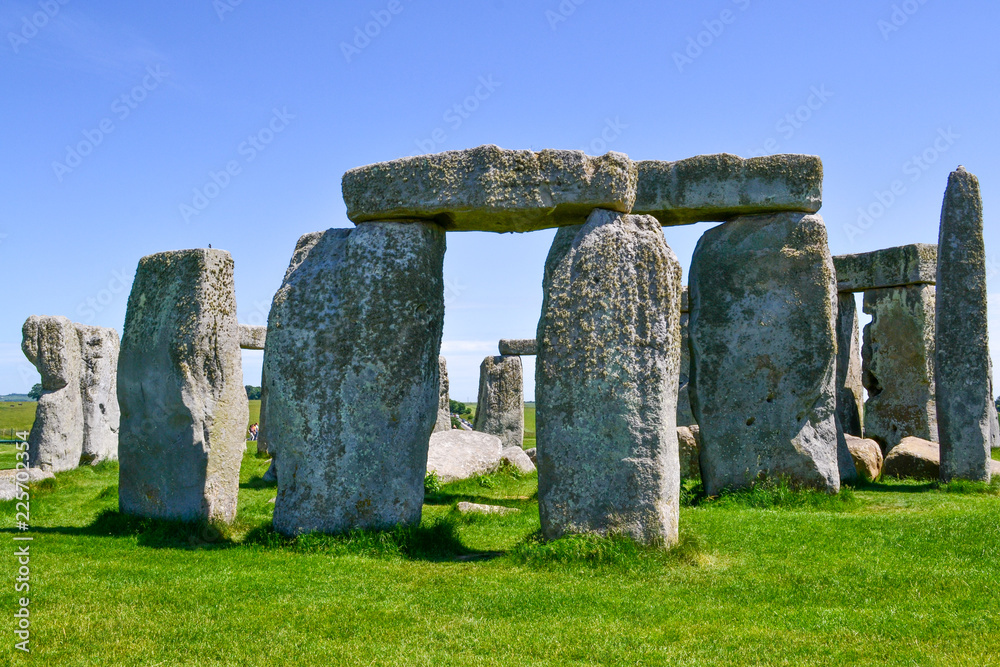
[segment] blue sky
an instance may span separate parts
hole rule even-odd
[[[996,119],[999,61],[995,46],[1000,4],[983,0],[845,0],[834,2],[735,0],[688,2],[565,0],[561,2],[370,0],[349,3],[216,0],[129,3],[75,0],[7,1],[0,8],[0,80],[3,84],[0,249],[7,270],[0,319],[0,393],[26,391],[38,378],[20,351],[20,327],[29,314],[55,314],[120,330],[137,259],[158,251],[211,245],[233,253],[240,320],[262,324],[297,238],[305,232],[349,225],[340,191],[341,174],[352,167],[408,155],[495,143],[506,148],[580,148],[596,154],[615,149],[638,159],[678,159],[704,153],[808,153],[822,156],[826,173],[823,210],[834,255],[916,242],[936,242],[942,196],[949,171],[961,164],[980,177],[984,194],[994,359],[1000,360],[1000,233],[995,216],[1000,197]],[[501,337],[533,337],[541,302],[542,267],[553,231],[521,235],[449,234],[445,274],[448,287],[444,343],[455,399],[475,400],[479,363]],[[704,225],[666,229],[667,240],[686,268]],[[259,384],[261,353],[246,353],[244,370],[247,383]],[[533,368],[527,363],[526,394],[533,396]]]

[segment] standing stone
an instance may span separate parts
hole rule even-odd
[[[449,394],[449,382],[447,370],[447,365],[445,357],[439,356],[439,397],[437,417],[437,421],[434,428],[434,432],[448,431],[452,430]]]
[[[996,431],[996,417],[991,388],[991,363],[988,338],[987,291],[982,202],[978,179],[960,167],[950,175],[943,206],[938,247],[936,376],[937,406],[941,459],[940,479],[947,481],[957,478],[990,481],[990,450]]]
[[[856,301],[853,293],[839,293],[838,299],[837,342],[838,349],[837,362],[837,415],[844,433],[860,438],[863,434],[864,417],[864,393],[863,388],[860,337]]]
[[[80,389],[81,354],[80,342],[75,325],[65,316],[32,316],[27,319],[22,328],[22,351],[40,373],[43,392],[37,404],[35,420],[29,436],[29,466],[53,472],[60,472],[78,467],[83,450],[84,417]]]
[[[268,387],[266,371],[266,351],[261,380],[261,395],[259,409],[259,415],[257,445],[257,453],[263,455],[273,455],[275,451],[275,447],[271,442],[266,426],[266,421],[268,397]]]
[[[680,321],[680,358],[679,381],[677,404],[677,426],[691,426],[697,423],[692,412],[689,392],[691,359],[690,354],[689,323],[690,317],[687,288],[682,293]]]
[[[675,424],[680,350],[679,335],[681,268],[654,217],[623,215],[596,209],[584,225],[558,230],[545,265],[543,308],[537,331],[538,355],[536,364],[537,452],[541,529],[549,540],[570,533],[624,534],[644,543],[673,544],[677,539],[679,491],[679,459]]]
[[[239,325],[237,321],[232,259],[228,252],[216,249],[194,249],[154,254],[141,259],[129,298],[118,368],[118,398],[121,409],[119,499],[121,513],[165,519],[232,521],[236,514],[239,475],[249,414],[242,374]]]
[[[282,284],[274,298],[269,318],[264,367],[268,385],[267,422],[268,438],[275,444],[278,488],[273,521],[276,531],[289,535],[420,523],[429,440],[436,422],[440,395],[439,355],[444,309],[443,277],[444,229],[432,223],[368,222],[351,229],[333,229],[301,237]]]
[[[522,447],[524,431],[523,373],[520,356],[487,356],[480,366],[480,378],[477,408],[473,426],[474,430],[499,436],[504,448],[513,447]]]
[[[863,359],[863,383],[869,394],[864,409],[865,438],[877,440],[886,454],[905,437],[911,436],[933,441],[937,440],[938,432],[935,402],[934,362],[935,328],[935,285],[924,284],[866,291],[864,297],[864,311],[872,316],[872,321],[864,329]]]
[[[118,454],[120,415],[117,393],[117,370],[120,346],[118,333],[114,329],[76,324],[82,359],[80,388],[83,412],[83,441],[81,463],[95,464],[107,460],[117,460]]]
[[[690,275],[692,373],[691,398],[701,437],[701,472],[706,492],[711,496],[728,487],[747,487],[760,477],[786,476],[791,482],[837,493],[842,476],[856,476],[847,446],[836,425],[836,328],[837,306],[836,278],[827,243],[826,228],[820,215],[787,214],[741,217],[709,230],[697,244]]]

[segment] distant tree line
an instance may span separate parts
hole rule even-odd
[[[261,387],[249,385],[245,385],[245,389],[249,400],[261,400]]]
[[[472,409],[464,403],[451,399],[449,401],[451,413],[460,416],[466,415],[472,413]]]

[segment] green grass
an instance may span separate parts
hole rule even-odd
[[[35,414],[37,403],[33,402],[0,402],[0,428],[5,430],[12,429],[16,432],[30,430],[34,421]]]
[[[232,527],[193,526],[123,517],[117,513],[117,465],[109,463],[68,472],[32,494],[31,609],[34,662],[53,665],[404,664],[408,665],[635,664],[720,665],[1000,665],[1000,486],[891,483],[861,486],[836,499],[773,485],[707,500],[690,487],[681,511],[681,546],[669,551],[641,547],[623,538],[574,537],[547,543],[538,538],[537,479],[501,473],[447,485],[427,501],[421,526],[378,533],[282,538],[269,530],[275,487],[259,479],[268,465],[249,451],[242,464],[239,515]],[[460,500],[508,505],[521,511],[507,516],[460,516],[453,507]],[[12,614],[14,559],[7,556],[0,606]],[[10,664],[22,664],[9,633],[0,650]],[[0,526],[12,526],[15,504],[0,502]]]

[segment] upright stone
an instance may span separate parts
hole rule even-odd
[[[500,438],[504,448],[513,447],[523,447],[524,425],[523,374],[520,356],[487,356],[480,366],[480,378],[477,407],[474,423],[474,430],[494,435]]]
[[[904,438],[910,436],[932,441],[937,441],[938,431],[935,402],[934,362],[935,328],[935,285],[924,284],[866,291],[864,297],[864,311],[872,316],[872,321],[864,329],[863,359],[863,383],[869,394],[864,409],[865,437],[876,440],[886,454]]]
[[[536,387],[540,517],[543,535],[551,539],[569,533],[626,534],[641,542],[671,544],[677,541],[679,489],[679,463],[676,427],[676,395],[678,384],[681,269],[655,218],[595,210],[585,225],[558,230],[545,265],[543,308],[537,331]]]
[[[978,179],[960,167],[950,175],[943,206],[938,247],[936,376],[937,408],[941,457],[941,478],[946,481],[957,478],[985,481],[990,479],[990,449],[996,433],[996,418],[991,391],[991,363],[988,338],[987,289],[982,202]]]
[[[837,306],[836,278],[827,243],[826,229],[821,216],[786,213],[767,216],[741,217],[709,230],[697,244],[690,275],[692,375],[691,403],[701,434],[701,472],[706,492],[713,495],[728,487],[747,487],[759,478],[785,476],[795,483],[837,493],[842,476],[856,476],[848,447],[836,424],[836,328]]]
[[[29,437],[29,466],[53,472],[60,472],[78,467],[83,450],[84,419],[80,388],[81,360],[80,342],[75,325],[67,318],[59,316],[30,316],[22,327],[22,351],[40,373],[43,392],[37,404],[35,419]]]
[[[679,381],[677,404],[677,426],[691,426],[697,424],[692,411],[689,393],[691,360],[690,355],[689,328],[690,313],[687,288],[685,287],[682,295],[680,321],[680,358]]]
[[[121,409],[119,503],[122,513],[163,519],[231,521],[236,515],[240,468],[249,413],[242,375],[239,326],[237,321],[232,258],[223,250],[197,249],[157,253],[140,259],[128,304],[118,368],[118,398]]]
[[[439,356],[439,400],[438,405],[437,420],[433,432],[449,431],[452,429],[449,390],[449,382],[447,370],[447,365],[445,357]]]
[[[117,373],[120,345],[118,333],[114,329],[76,324],[82,359],[80,386],[83,412],[83,442],[81,463],[95,464],[107,460],[118,460],[120,413],[117,392]]]
[[[268,383],[267,426],[270,441],[276,444],[278,487],[273,523],[276,530],[287,535],[420,523],[429,440],[435,425],[440,398],[439,355],[444,309],[443,280],[444,230],[433,223],[369,222],[352,229],[333,229],[302,236],[270,310],[264,369]]]
[[[840,293],[838,298],[837,343],[838,347],[837,364],[837,415],[844,433],[860,438],[863,434],[864,417],[864,395],[862,377],[861,350],[856,300],[853,293]]]
[[[273,456],[275,448],[270,439],[267,428],[267,421],[268,385],[266,371],[266,353],[262,372],[261,383],[261,394],[259,410],[258,436],[257,439],[257,454],[268,454]]]

